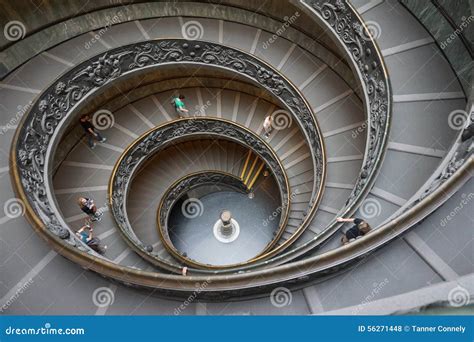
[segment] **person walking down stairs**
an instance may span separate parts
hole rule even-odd
[[[264,135],[266,139],[268,139],[273,129],[272,125],[273,121],[272,115],[271,117],[270,115],[266,117],[264,121],[263,126],[265,133]]]
[[[185,113],[187,113],[189,112],[185,107],[184,101],[185,97],[184,95],[181,95],[174,97],[172,101],[172,105],[174,106],[175,110],[179,117],[179,118],[183,118]]]
[[[341,239],[341,243],[344,245],[368,233],[371,229],[370,225],[365,221],[363,219],[357,218],[351,218],[345,219],[341,217],[337,217],[337,222],[343,222],[354,223],[354,226],[352,227],[344,233]]]
[[[102,136],[99,132],[94,126],[89,116],[90,115],[85,115],[80,118],[80,123],[84,130],[88,139],[89,148],[94,149],[96,145],[96,141],[103,143],[106,141],[106,138]]]
[[[103,213],[97,211],[97,207],[92,199],[83,197],[79,197],[78,200],[78,204],[82,211],[88,215],[90,217],[91,221],[100,221],[103,214]]]
[[[102,255],[105,254],[107,247],[106,245],[102,245],[99,238],[93,236],[93,229],[90,224],[87,223],[79,229],[76,233],[76,234],[81,240],[83,242],[86,244],[98,253]]]

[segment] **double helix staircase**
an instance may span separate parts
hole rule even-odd
[[[0,87],[1,134],[0,178],[5,214],[0,220],[1,299],[3,304],[31,278],[28,293],[9,306],[9,313],[59,314],[68,312],[106,314],[174,314],[182,299],[199,290],[201,297],[179,314],[301,314],[331,312],[358,314],[371,303],[401,296],[416,304],[417,293],[433,286],[459,286],[472,291],[472,214],[458,207],[472,205],[472,137],[460,140],[468,119],[457,127],[451,113],[468,112],[472,94],[465,90],[436,40],[402,2],[391,0],[349,2],[340,10],[336,1],[293,1],[258,9],[249,4],[195,2],[191,3],[123,3],[116,6],[88,7],[62,19],[33,22],[38,27],[17,43],[4,44],[4,74]],[[128,231],[118,224],[113,199],[113,180],[120,162],[129,157],[130,147],[148,133],[181,121],[189,122],[189,128],[201,120],[213,120],[238,127],[273,153],[288,182],[288,204],[269,208],[284,215],[281,235],[276,225],[256,224],[250,228],[263,233],[255,237],[264,248],[230,266],[202,264],[173,255],[163,242],[157,228],[157,210],[165,193],[182,178],[197,172],[223,172],[239,179],[250,193],[263,197],[274,171],[248,142],[232,140],[230,135],[203,135],[174,141],[152,154],[132,174],[124,206],[135,240],[127,238]],[[197,44],[204,50],[207,43],[231,48],[240,53],[238,63],[250,62],[249,55],[274,73],[268,79],[286,80],[304,100],[297,105],[310,108],[320,140],[311,138],[311,125],[296,117],[283,93],[275,94],[237,70],[213,68],[205,63],[169,63],[154,69],[150,66],[134,74],[117,69],[117,82],[102,82],[96,95],[75,104],[73,91],[55,146],[48,149],[49,165],[36,161],[46,171],[43,182],[50,184],[53,204],[70,234],[65,240],[45,229],[44,220],[26,196],[31,192],[23,189],[19,137],[27,116],[39,111],[43,94],[62,94],[56,81],[74,74],[90,61],[126,53],[126,47],[147,42],[165,42],[175,39],[188,50]],[[376,52],[388,82],[384,90],[376,83],[378,94],[388,94],[387,122],[371,117],[373,102],[368,102],[371,92],[369,66],[354,64],[357,56],[346,53],[323,10],[354,12],[372,35],[364,38],[375,43]],[[75,203],[79,196],[92,198],[103,213],[102,220],[94,225],[94,234],[108,247],[104,256],[97,255],[85,246],[66,243],[87,218]],[[91,150],[77,122],[80,114],[106,112],[109,120],[101,133],[108,139]],[[374,228],[367,236],[341,247],[341,233],[349,227],[335,222],[340,215],[362,217]],[[77,31],[53,37],[49,41],[25,50],[25,45],[66,24],[79,23]],[[104,309],[94,305],[90,293],[106,287],[115,300]],[[170,101],[178,94],[184,95],[188,113],[180,120]],[[376,143],[381,143],[375,170],[365,168]],[[283,289],[291,300],[275,305],[275,291]],[[96,23],[115,16],[119,18],[105,30]],[[273,117],[272,130],[267,137],[263,124],[268,115]],[[157,57],[147,53],[136,65]],[[149,245],[154,257],[143,257]],[[378,134],[384,139],[372,140]]]

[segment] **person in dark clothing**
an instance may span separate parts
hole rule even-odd
[[[96,141],[98,141],[102,143],[106,141],[106,138],[102,136],[94,126],[89,116],[90,115],[85,115],[80,118],[80,123],[84,130],[86,134],[88,139],[88,143],[91,149],[94,149],[96,145]]]
[[[351,218],[345,219],[341,217],[337,217],[337,222],[345,222],[354,223],[354,226],[350,228],[350,229],[346,231],[341,239],[342,244],[347,244],[351,239],[355,239],[360,236],[364,236],[366,234],[371,230],[370,226],[367,222],[362,219],[358,218]]]
[[[78,200],[78,204],[83,212],[87,214],[90,217],[91,221],[100,221],[103,214],[99,212],[98,213],[97,208],[92,199],[83,197],[79,197]]]

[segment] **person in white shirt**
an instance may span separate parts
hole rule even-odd
[[[265,135],[263,136],[268,139],[273,129],[272,125],[273,119],[270,115],[266,117],[263,124],[263,127],[265,131]]]

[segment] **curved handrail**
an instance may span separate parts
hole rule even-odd
[[[129,10],[126,17],[122,16],[119,25],[129,22],[159,18],[169,18],[182,17],[195,18],[195,20],[206,19],[218,19],[230,22],[235,22],[242,25],[256,27],[272,35],[277,33],[277,29],[270,30],[269,27],[279,27],[282,22],[286,21],[285,16],[269,16],[263,13],[256,13],[252,10],[241,6],[235,6],[228,4],[217,3],[223,10],[211,14],[203,8],[199,9],[195,7],[191,8],[184,3],[175,3],[173,8],[153,8],[156,3],[152,1],[147,4],[151,11],[144,11],[137,8],[143,5],[139,3],[130,3],[126,6]],[[338,63],[337,52],[317,35],[311,35],[300,27],[289,26],[285,32],[280,32],[283,38],[292,40],[304,50],[317,58],[326,64],[340,76],[352,87],[353,81],[351,76],[345,77],[349,70],[345,63]],[[100,9],[94,9],[86,14],[73,17],[69,19],[72,26],[76,20],[82,21],[95,17],[95,21],[90,19],[87,25],[77,25],[77,30],[68,33],[61,39],[43,44],[29,56],[22,56],[15,61],[13,66],[7,65],[7,75],[0,75],[0,79],[2,79],[30,60],[36,55],[55,47],[68,40],[97,29],[102,29],[101,23],[109,18],[107,11],[113,10],[112,16],[119,13],[122,5],[110,3],[109,6],[100,6]],[[17,49],[17,45],[32,45],[30,37],[49,35],[48,30],[52,29],[62,33],[62,26],[64,22],[55,21],[39,31],[28,31],[23,39],[15,42],[3,51],[7,51],[11,47],[18,51],[23,47]],[[316,46],[307,47],[302,44],[306,40],[316,42]],[[208,0],[200,0],[201,5],[208,5]],[[269,18],[269,25],[261,24],[255,26],[255,24],[263,23]],[[322,50],[328,51],[328,55],[318,53]],[[236,11],[242,15],[235,16]]]
[[[59,238],[53,237],[50,241],[56,250],[63,250],[63,254],[72,260],[84,266],[108,276],[137,285],[156,288],[176,294],[193,291],[197,281],[208,281],[209,285],[202,292],[225,291],[230,296],[239,294],[249,288],[258,288],[291,281],[301,277],[323,275],[336,270],[378,248],[405,231],[421,220],[438,207],[467,180],[471,177],[471,173],[474,163],[471,155],[446,179],[422,201],[416,204],[394,220],[380,227],[361,239],[347,245],[319,255],[299,261],[275,267],[270,270],[261,270],[242,274],[208,277],[184,277],[140,271],[121,266],[105,260],[81,252],[73,247],[65,245]],[[36,215],[27,205],[27,214],[37,225],[40,234],[46,238],[51,238],[51,235],[41,220],[35,220]],[[12,166],[15,166],[16,159],[11,158]]]
[[[344,207],[339,211],[339,216],[350,216],[356,211],[358,206],[368,194],[374,183],[386,152],[390,127],[392,104],[391,88],[386,67],[379,48],[365,24],[363,20],[349,2],[344,0],[298,0],[302,8],[311,14],[318,23],[326,26],[334,35],[340,47],[352,64],[353,70],[358,74],[365,96],[364,100],[367,116],[367,142],[360,174],[355,183],[354,188]],[[323,231],[312,239],[293,249],[287,250],[271,259],[240,269],[244,271],[260,267],[265,269],[270,265],[279,265],[302,256],[316,249],[343,226],[334,218]]]
[[[72,246],[66,245],[57,237],[50,238],[50,233],[42,226],[37,226],[39,234],[48,239],[54,249],[73,261],[86,268],[128,284],[159,290],[164,294],[187,296],[195,291],[197,284],[206,282],[206,286],[200,294],[211,300],[238,297],[251,290],[264,292],[278,284],[290,284],[299,278],[307,280],[311,277],[324,276],[339,269],[373,251],[375,246],[379,248],[417,223],[437,208],[465,182],[471,178],[471,174],[474,164],[474,160],[471,156],[454,174],[437,188],[429,197],[404,213],[400,217],[377,229],[364,237],[337,249],[307,259],[278,266],[270,269],[231,275],[199,276],[182,276],[149,272],[119,265],[107,260],[81,252]],[[29,218],[34,219],[29,211],[26,211]]]
[[[268,246],[257,257],[236,265],[217,266],[213,265],[202,265],[198,263],[193,263],[197,268],[218,269],[228,269],[251,263],[266,255],[274,255],[271,249],[278,240],[285,230],[290,204],[289,188],[290,189],[289,181],[283,166],[275,153],[267,143],[248,129],[236,123],[224,119],[207,117],[196,117],[179,119],[165,123],[149,130],[136,139],[122,154],[116,163],[111,175],[109,183],[109,202],[112,214],[122,235],[131,248],[135,250],[138,254],[153,264],[160,267],[180,274],[182,267],[170,263],[147,250],[147,246],[143,244],[134,232],[127,215],[127,197],[130,189],[131,181],[142,165],[154,155],[164,148],[180,141],[202,137],[213,137],[231,140],[252,149],[265,163],[272,173],[278,184],[283,208],[283,212],[277,233]]]
[[[337,41],[351,63],[353,69],[359,76],[365,97],[364,101],[368,118],[366,122],[367,140],[361,171],[356,181],[352,192],[338,216],[350,216],[356,211],[357,207],[368,194],[374,183],[386,152],[390,127],[392,104],[391,88],[386,67],[379,48],[365,24],[363,20],[349,2],[344,0],[298,0],[302,7],[318,21],[332,31]],[[293,260],[313,250],[322,244],[343,226],[334,218],[323,231],[311,240],[304,243],[294,249],[288,250],[269,261],[276,265]],[[268,263],[253,266],[267,267]]]
[[[309,105],[296,87],[271,66],[255,57],[237,49],[202,41],[189,41],[181,39],[163,39],[134,44],[116,48],[80,64],[59,78],[44,92],[40,94],[37,101],[23,117],[15,136],[12,148],[12,160],[18,160],[13,169],[15,184],[26,205],[53,234],[57,235],[63,227],[69,227],[59,213],[51,186],[52,181],[47,171],[50,167],[56,144],[61,136],[61,131],[72,118],[68,114],[80,107],[87,98],[104,86],[109,86],[116,80],[138,71],[149,70],[160,65],[177,64],[193,64],[212,67],[217,67],[235,72],[266,89],[292,113],[311,147],[314,173],[312,197],[309,203],[309,209],[303,223],[284,246],[290,245],[303,231],[314,213],[321,196],[325,175],[325,159],[324,144],[315,118]],[[79,240],[70,233],[67,242],[74,245],[80,244]]]
[[[446,154],[444,158],[437,168],[430,177],[406,203],[381,223],[383,224],[396,217],[416,204],[422,201],[446,180],[452,176],[454,172],[472,156],[474,152],[474,148],[472,136],[470,138],[466,138],[466,136],[474,131],[474,116],[467,113],[474,113],[474,105],[468,104],[465,113],[466,115],[464,125],[460,127],[453,144],[451,148]]]
[[[207,184],[218,184],[230,187],[242,193],[247,193],[249,190],[241,178],[235,175],[225,172],[214,170],[206,170],[189,174],[179,179],[171,185],[161,198],[157,212],[157,227],[160,238],[163,244],[170,254],[179,260],[190,266],[207,269],[209,265],[198,262],[182,254],[174,245],[169,236],[169,228],[168,226],[169,216],[173,207],[180,198],[186,193],[199,186]],[[279,239],[272,238],[272,239],[263,250],[262,254],[273,246],[273,243]],[[286,225],[287,219],[282,214],[279,225]],[[285,204],[281,203],[279,207],[285,209]],[[288,216],[288,210],[285,210],[284,215]]]

